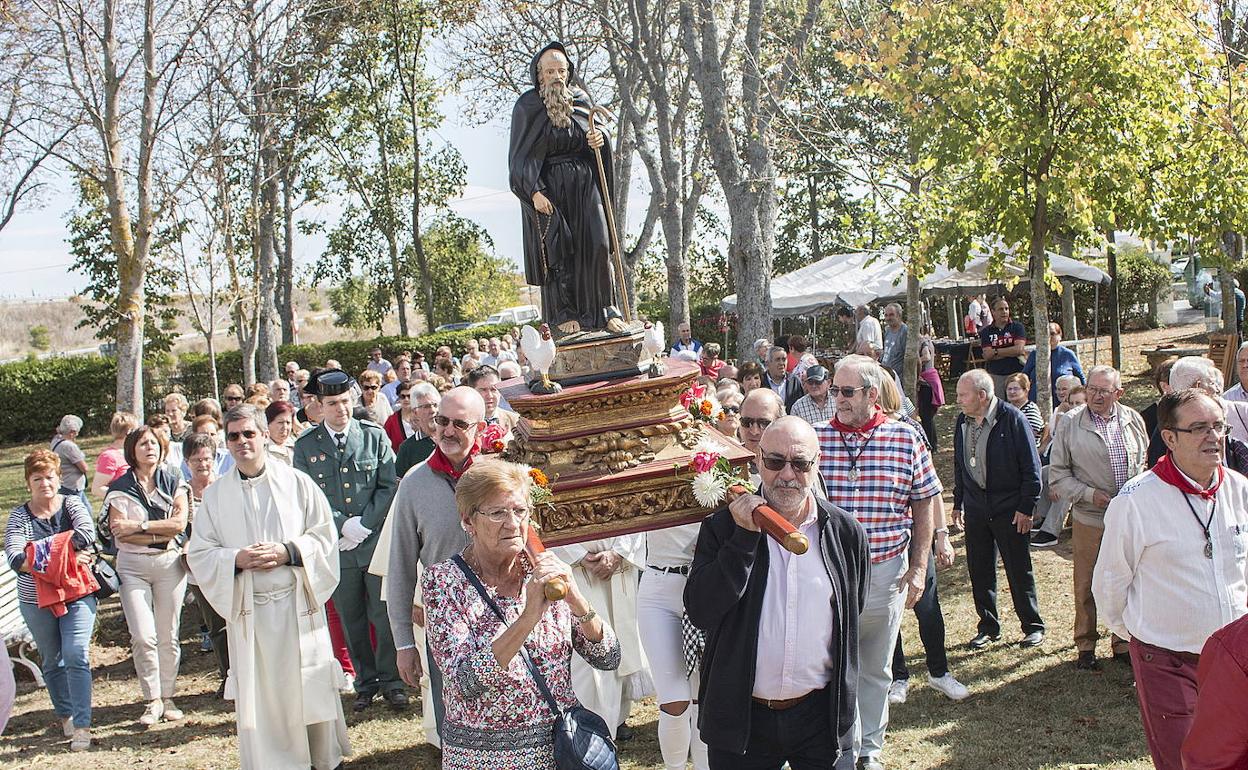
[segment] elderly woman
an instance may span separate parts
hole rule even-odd
[[[716,419],[716,428],[726,436],[735,437],[740,426],[740,410],[744,396],[738,391],[727,391],[720,399],[721,409]]]
[[[206,434],[192,433],[182,443],[182,452],[190,471],[188,479],[188,519],[193,527],[195,514],[206,488],[217,480],[218,476],[215,470],[217,449],[215,438]],[[188,587],[194,597],[194,602],[201,615],[201,635],[211,643],[201,645],[202,650],[212,649],[217,660],[220,682],[217,691],[217,698],[223,697],[225,683],[229,669],[228,645],[226,635],[226,623],[205,598],[193,575],[188,572]],[[286,403],[287,408],[293,412],[293,407]]]
[[[1019,372],[1009,375],[1006,379],[1006,397],[1008,402],[1020,410],[1031,429],[1035,443],[1039,447],[1045,426],[1045,422],[1038,407],[1028,396],[1031,385],[1030,378],[1025,374]]]
[[[166,395],[162,402],[164,415],[168,418],[173,441],[182,441],[190,432],[191,426],[185,419],[189,406],[188,399],[181,393],[174,392]]]
[[[131,635],[133,660],[147,706],[138,721],[147,727],[155,724],[163,718],[172,722],[183,718],[173,701],[180,657],[179,622],[188,576],[180,556],[189,514],[187,486],[181,477],[171,472],[164,461],[168,448],[162,434],[145,425],[132,432],[125,440],[125,456],[131,468],[110,485],[104,503],[109,527],[118,544],[117,570],[121,580],[120,595],[123,610]]]
[[[5,553],[9,566],[18,573],[17,582],[19,609],[40,653],[42,671],[55,713],[61,720],[64,736],[71,738],[71,750],[85,751],[91,743],[92,695],[92,678],[89,659],[89,647],[96,616],[96,597],[91,594],[66,602],[63,615],[58,616],[51,607],[39,608],[36,587],[26,555],[26,545],[72,530],[69,542],[80,562],[90,563],[96,534],[90,513],[75,494],[61,494],[60,457],[50,450],[36,450],[26,457],[24,465],[25,481],[31,498],[10,513],[5,532]],[[0,665],[9,665],[6,658]]]
[[[361,389],[360,404],[367,410],[370,420],[380,425],[384,425],[393,412],[388,398],[379,396],[383,383],[381,374],[372,370],[364,370],[358,379],[358,383]]]
[[[60,494],[78,497],[90,513],[91,508],[86,492],[86,482],[88,471],[85,455],[76,441],[83,425],[83,419],[73,414],[63,416],[58,426],[56,436],[51,440],[50,448],[60,458],[61,478]]]
[[[295,411],[292,405],[286,401],[275,401],[268,406],[264,412],[268,425],[269,436],[267,446],[268,455],[288,465],[292,465],[295,440],[294,431],[294,417]]]
[[[115,412],[110,421],[110,434],[113,440],[101,453],[97,458],[95,472],[91,484],[91,492],[93,496],[101,498],[105,496],[109,484],[124,473],[128,469],[123,450],[123,444],[128,434],[138,426],[139,422],[136,416],[128,412]]]
[[[483,768],[554,769],[552,726],[555,719],[519,652],[524,647],[546,679],[550,690],[563,710],[578,705],[571,683],[571,656],[574,650],[598,670],[614,670],[620,662],[620,648],[613,632],[586,602],[568,566],[547,552],[531,562],[524,551],[532,509],[528,468],[499,460],[474,463],[456,483],[456,502],[461,522],[470,537],[461,559],[484,584],[506,619],[497,618],[454,559],[428,567],[421,581],[431,648],[437,668],[444,673],[443,770],[479,770]],[[544,584],[557,576],[569,585],[565,601],[550,602],[543,594]]]

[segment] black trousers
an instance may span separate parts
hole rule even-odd
[[[938,593],[934,549],[929,555],[926,580],[923,593],[913,609],[918,623],[920,638],[924,648],[929,677],[939,678],[948,673],[948,662],[946,648],[946,631]],[[902,645],[902,636],[899,632],[894,649],[892,671],[894,681],[908,680],[909,674]]]
[[[933,393],[932,387],[925,381],[920,379],[917,385],[917,404],[920,421],[932,450],[935,451],[938,447],[937,434],[935,419],[938,409],[931,401]]]
[[[979,619],[978,632],[982,634],[999,635],[1000,625],[997,609],[997,556],[999,551],[1005,569],[1015,611],[1019,619],[1023,634],[1046,630],[1039,612],[1031,556],[1029,536],[1019,533],[1013,521],[1013,512],[1001,513],[990,519],[985,511],[976,511],[968,507],[964,516],[966,558],[974,602]]]
[[[792,708],[781,711],[774,711],[751,701],[750,735],[745,756],[708,746],[709,766],[711,770],[780,770],[787,761],[791,770],[851,770],[854,766],[853,751],[847,751],[836,760],[837,736],[830,731],[829,703],[827,693],[823,691],[813,694]]]
[[[198,585],[190,584],[190,588],[195,597],[195,603],[200,612],[203,624],[207,629],[209,638],[212,642],[214,654],[217,660],[220,677],[224,681],[228,675],[229,667],[229,655],[226,622],[213,608],[207,600]]]

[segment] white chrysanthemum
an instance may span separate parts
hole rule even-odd
[[[707,508],[717,507],[726,497],[727,487],[725,481],[713,472],[695,474],[692,484],[693,491],[695,498],[700,505]]]
[[[722,457],[726,455],[728,449],[724,445],[704,435],[698,442],[693,451],[695,454],[704,452]]]

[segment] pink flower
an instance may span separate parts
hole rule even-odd
[[[691,467],[698,473],[706,473],[713,469],[720,458],[719,454],[703,451],[695,454],[691,462]]]

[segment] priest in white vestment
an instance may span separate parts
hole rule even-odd
[[[308,476],[279,462],[266,462],[267,422],[256,408],[246,405],[231,410],[225,417],[227,444],[236,466],[206,489],[194,522],[186,558],[207,600],[226,621],[232,662],[225,693],[234,698],[241,768],[261,770],[334,770],[351,750],[337,686],[343,673],[332,654],[324,607],[339,581],[337,538],[327,499]]]
[[[627,720],[632,701],[648,695],[653,688],[640,639],[636,614],[640,570],[645,567],[645,534],[634,534],[557,547],[548,549],[573,568],[576,583],[588,601],[615,631],[620,644],[621,658],[617,671],[603,671],[594,668],[578,655],[572,656],[572,682],[575,693],[582,705],[601,716],[611,728],[613,735]]]

